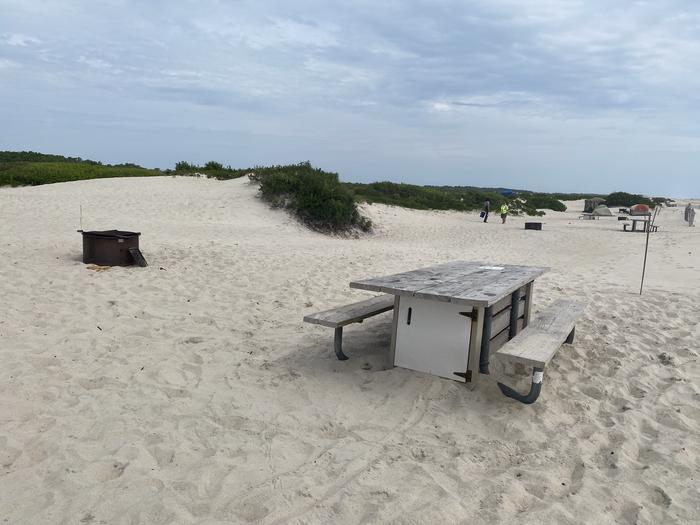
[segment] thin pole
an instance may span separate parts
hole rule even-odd
[[[645,251],[644,258],[643,269],[640,287],[640,295],[642,295],[647,259],[650,232],[654,224],[659,208],[659,204],[655,208],[653,219],[649,222],[647,222],[646,241]]]

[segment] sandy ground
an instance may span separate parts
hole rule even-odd
[[[282,211],[268,209],[247,181],[164,178],[98,180],[0,191],[0,524],[227,523],[697,523],[700,515],[700,228],[687,228],[680,208],[662,210],[651,244],[645,294],[638,294],[645,235],[624,233],[616,219],[577,221],[580,202],[565,213],[547,213],[543,232],[524,231],[522,218],[481,223],[475,214],[412,211],[378,205],[364,207],[378,227],[374,235],[353,239],[332,238],[306,230]],[[332,354],[332,330],[302,323],[302,315],[369,295],[347,287],[350,281],[460,259],[549,266],[553,270],[536,282],[535,311],[564,296],[586,300],[589,305],[578,326],[575,345],[562,348],[546,371],[540,401],[528,407],[501,396],[495,383],[499,370],[470,392],[463,384],[389,366],[390,313],[347,328],[344,348],[352,359],[339,363]],[[130,229],[142,232],[141,247],[151,266],[94,272],[80,262],[79,205],[83,205],[84,229]]]

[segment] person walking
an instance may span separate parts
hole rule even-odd
[[[688,211],[688,222],[690,227],[696,226],[694,225],[695,213],[696,213],[694,207],[691,206],[693,205],[689,205],[690,207]]]
[[[489,199],[487,199],[484,204],[483,211],[483,222],[485,223],[487,222],[490,210],[490,206],[491,204]]]
[[[502,225],[506,223],[506,221],[509,209],[508,205],[505,203],[501,205],[500,210],[501,217],[502,221]]]
[[[684,218],[685,222],[689,222],[689,218],[690,212],[693,208],[692,203],[688,203],[685,209]]]

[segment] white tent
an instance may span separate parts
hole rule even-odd
[[[613,216],[613,215],[610,209],[605,205],[599,205],[594,209],[593,214],[595,216]]]
[[[590,199],[586,199],[584,205],[584,213],[590,213],[594,212],[595,208],[605,202],[605,199],[597,197]]]

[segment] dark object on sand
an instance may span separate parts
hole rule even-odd
[[[651,211],[648,205],[644,204],[636,204],[630,208],[630,215],[651,215]]]
[[[599,206],[605,203],[605,199],[596,197],[591,199],[586,199],[584,205],[584,213],[591,213]]]
[[[105,231],[79,231],[83,238],[83,263],[95,264],[103,266],[130,266],[135,264],[139,266],[148,266],[139,249],[139,240],[140,232],[136,232],[113,230]]]
[[[540,222],[525,222],[525,229],[528,230],[542,230],[542,223]]]

